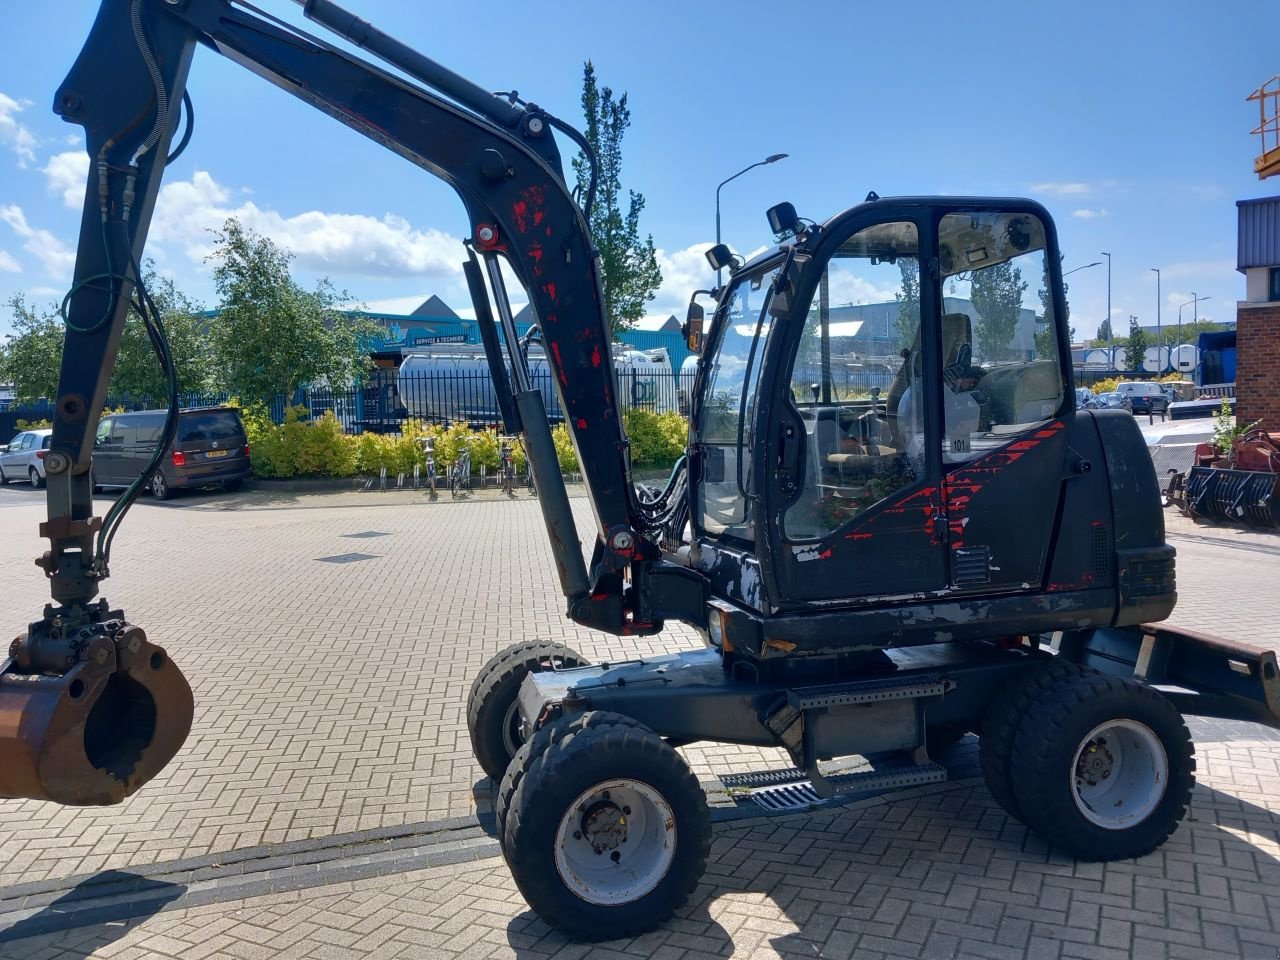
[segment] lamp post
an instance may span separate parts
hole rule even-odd
[[[1162,344],[1161,309],[1161,277],[1159,268],[1150,268],[1152,272],[1157,273],[1157,344],[1156,342],[1158,372],[1163,374],[1165,371],[1160,361],[1160,352]]]
[[[1107,311],[1106,322],[1109,329],[1110,327],[1111,305],[1111,253],[1104,251],[1100,253],[1107,258]]]
[[[716,187],[715,204],[716,234],[716,244],[720,245],[721,239],[720,191],[723,186],[754,168],[779,161],[790,156],[784,153],[769,155],[763,160],[749,165],[723,181]],[[717,270],[717,286],[720,286],[721,270]]]
[[[1102,261],[1096,261],[1094,262],[1080,266],[1067,271],[1062,274],[1064,278],[1072,273],[1085,269],[1100,265]]]
[[[1196,313],[1195,309],[1198,305],[1198,302],[1202,302],[1213,297],[1208,297],[1200,298],[1193,293],[1193,299],[1185,302],[1179,305],[1178,324],[1178,334],[1177,338],[1179,348],[1182,344],[1182,327],[1181,313],[1183,308],[1188,305],[1193,305],[1193,313]]]

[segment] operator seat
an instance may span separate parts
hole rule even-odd
[[[903,396],[911,384],[913,377],[919,379],[922,365],[920,332],[917,331],[911,348],[902,352],[904,360],[891,385],[886,401],[886,415],[894,448],[903,449],[906,445],[898,420],[898,410]],[[957,312],[943,315],[942,320],[943,370],[959,364],[969,365],[972,354],[971,318],[966,314]]]

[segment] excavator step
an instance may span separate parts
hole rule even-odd
[[[801,711],[846,705],[864,704],[902,699],[913,699],[942,696],[948,689],[947,681],[934,677],[923,678],[917,676],[908,678],[890,678],[792,689],[786,693],[789,706]]]
[[[749,786],[748,778],[759,781],[768,778],[774,781],[751,790],[750,797],[759,805],[770,810],[801,809],[824,800],[853,794],[874,793],[946,781],[948,775],[945,768],[936,763],[915,764],[908,759],[894,757],[871,761],[860,758],[848,758],[827,764],[820,778],[812,780],[802,771],[794,769],[735,775],[733,786]],[[730,778],[722,778],[725,785],[730,786]]]

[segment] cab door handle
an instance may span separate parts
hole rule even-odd
[[[798,431],[794,424],[786,423],[781,427],[780,440],[780,461],[778,471],[779,482],[783,490],[789,493],[795,491],[798,473],[799,454],[801,447],[801,439]]]

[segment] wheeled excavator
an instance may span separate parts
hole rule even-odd
[[[1195,769],[1184,712],[1280,725],[1280,688],[1274,652],[1157,625],[1175,608],[1175,551],[1165,542],[1157,477],[1130,415],[1076,409],[1057,235],[1048,211],[1026,199],[876,196],[818,223],[783,202],[766,212],[770,234],[786,240],[745,263],[719,244],[708,257],[729,279],[691,300],[685,333],[699,357],[686,454],[661,490],[633,482],[589,221],[595,182],[577,196],[565,181],[562,141],[595,158],[582,134],[537,104],[488,92],[327,0],[304,0],[304,16],[371,55],[367,60],[248,4],[230,0],[104,0],[81,53],[54,98],[54,111],[83,130],[90,162],[47,471],[47,551],[39,560],[52,600],[10,647],[0,678],[0,795],[82,805],[119,803],[175,758],[193,721],[193,694],[172,657],[100,595],[115,530],[175,434],[174,411],[147,471],[101,518],[94,517],[90,475],[96,426],[127,312],[141,316],[176,396],[164,330],[138,269],[163,172],[189,142],[194,121],[186,74],[198,47],[227,57],[451,185],[470,221],[464,266],[507,431],[523,436],[569,619],[617,637],[652,635],[673,621],[691,625],[706,641],[697,651],[593,664],[562,644],[523,640],[497,654],[476,677],[466,708],[476,760],[493,780],[502,852],[524,897],[544,920],[583,940],[636,935],[665,921],[691,894],[708,860],[711,829],[705,794],[678,749],[703,740],[783,749],[792,766],[742,775],[749,787],[802,781],[828,800],[945,778],[934,756],[966,733],[977,733],[987,786],[1006,811],[1073,856],[1101,860],[1139,856],[1163,843],[1185,813]],[[517,277],[534,312],[594,515],[585,558],[543,407],[516,335],[503,269]],[[1022,307],[1022,276],[1047,278],[1043,312]]]

